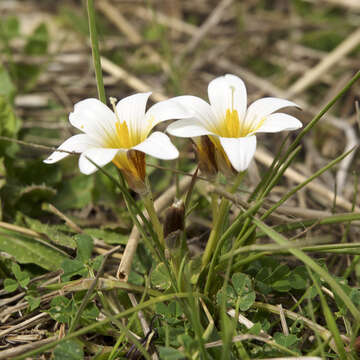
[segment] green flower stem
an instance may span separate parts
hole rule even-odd
[[[218,201],[219,197],[217,193],[213,192],[211,195],[211,204],[212,212],[213,224],[214,226],[217,218],[218,210]]]
[[[218,245],[219,239],[221,238],[225,222],[227,218],[228,212],[230,208],[230,204],[228,200],[224,198],[222,198],[220,205],[216,218],[214,222],[214,226],[212,230],[203,255],[202,258],[202,269],[205,269],[211,259],[211,263],[205,286],[205,295],[208,291],[210,286],[214,271],[215,267],[215,261],[220,249]],[[246,170],[238,174],[234,182],[230,187],[229,192],[234,193],[237,189],[246,173]]]
[[[214,226],[211,232],[204,252],[202,258],[202,267],[205,268],[209,262],[213,254],[214,249],[216,245],[217,241],[220,237],[226,215],[229,207],[229,203],[227,199],[222,198],[219,209],[217,217],[214,222]]]
[[[87,0],[87,6],[88,18],[90,37],[92,52],[93,61],[94,65],[97,85],[98,95],[101,102],[106,103],[106,99],[101,67],[99,47],[98,42],[98,38],[96,26],[95,15],[94,0]]]
[[[142,197],[143,202],[145,207],[147,211],[151,222],[153,226],[154,230],[158,237],[158,239],[160,243],[164,248],[165,246],[163,230],[163,227],[160,222],[154,206],[154,203],[151,191],[148,191],[148,193]]]

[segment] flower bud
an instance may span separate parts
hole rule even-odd
[[[179,236],[181,232],[184,228],[184,220],[185,210],[184,203],[180,200],[175,202],[172,206],[168,208],[165,214],[164,229],[164,235],[166,246],[171,249],[177,248],[179,244],[178,245]]]

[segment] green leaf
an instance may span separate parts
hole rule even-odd
[[[32,238],[24,236],[14,232],[6,230],[0,230],[0,251],[4,251],[12,256],[20,263],[33,263],[47,270],[53,271],[59,269],[62,262],[67,258],[66,255],[59,251],[55,247],[51,247]]]
[[[99,310],[94,302],[90,302],[85,308],[81,315],[81,321],[83,325],[89,325],[92,323],[94,323],[99,315]]]
[[[16,91],[15,85],[13,83],[9,74],[5,68],[0,63],[0,96],[4,97],[7,101],[12,102],[13,99],[15,95]]]
[[[234,307],[238,296],[237,295],[232,286],[228,284],[225,289],[223,286],[220,291],[217,292],[216,299],[218,304],[220,305],[223,303],[223,299],[224,295],[226,299],[225,303],[232,307]]]
[[[292,334],[287,335],[287,336],[282,333],[277,332],[277,333],[274,334],[274,339],[278,344],[283,346],[287,348],[289,348],[297,342],[298,340],[296,336]]]
[[[171,284],[169,279],[169,275],[165,265],[163,263],[159,263],[154,270],[151,275],[151,281],[152,285],[160,289],[164,290],[170,287]]]
[[[60,209],[64,211],[65,210],[77,208],[82,208],[86,205],[92,201],[92,191],[94,187],[94,180],[92,176],[79,175],[72,178],[71,180],[65,181],[59,187],[57,196],[54,200],[54,205]]]
[[[262,329],[261,323],[259,322],[255,323],[249,330],[249,334],[258,335],[259,335]]]
[[[80,234],[75,237],[75,238],[77,245],[77,255],[76,260],[77,260],[84,264],[88,263],[92,253],[94,244],[93,243],[93,239],[88,235],[84,234]]]
[[[163,303],[159,303],[155,305],[156,311],[156,313],[160,314],[165,318],[167,323],[171,325],[173,325],[179,322],[179,320],[183,314],[182,310],[180,307],[179,302],[175,301],[170,301],[168,305],[167,305]]]
[[[56,321],[69,324],[71,320],[72,316],[74,316],[74,309],[72,300],[69,299],[64,296],[58,296],[54,298],[53,298],[50,304],[50,308],[48,311],[49,315]]]
[[[252,283],[248,275],[247,275],[240,273],[235,273],[232,277],[232,283],[239,298],[239,307],[241,311],[245,311],[249,309],[253,304],[255,300],[256,296],[256,295],[253,289]]]
[[[138,272],[132,271],[131,271],[129,275],[128,280],[129,284],[138,285],[143,285],[144,283],[144,276],[141,274],[136,273]]]
[[[13,292],[17,289],[19,285],[17,281],[13,279],[9,278],[8,278],[4,280],[4,285],[5,291],[9,293]]]
[[[36,185],[31,185],[23,187],[19,193],[18,196],[18,201],[27,202],[31,203],[36,202],[48,201],[58,194],[56,190],[43,184],[39,185],[34,184]]]
[[[77,248],[76,247],[76,242],[73,237],[65,234],[61,231],[58,226],[54,225],[44,224],[37,220],[29,217],[25,215],[21,214],[21,220],[23,220],[29,228],[35,231],[46,235],[53,243],[73,249]]]
[[[63,276],[62,274],[61,279],[64,281],[69,281],[73,278],[71,277],[78,275],[82,277],[86,277],[88,273],[87,269],[81,261],[75,259],[75,260],[66,259],[62,262],[61,267],[64,271]]]
[[[158,347],[159,353],[161,359],[174,360],[184,359],[186,358],[185,355],[178,350],[173,348],[167,347],[160,347],[162,346]]]
[[[91,266],[93,270],[97,271],[99,270],[101,265],[104,258],[104,256],[103,255],[99,255],[95,257],[91,262]]]
[[[17,263],[13,263],[12,266],[12,271],[16,279],[20,285],[21,287],[26,288],[30,280],[30,278],[28,274],[24,271],[23,270],[22,272],[20,267]]]
[[[15,114],[12,107],[9,102],[9,101],[4,95],[0,95],[0,135],[8,137],[15,137],[20,127],[20,120]],[[4,154],[5,156],[12,157],[14,156],[18,148],[18,144],[2,141],[4,142],[0,142],[0,155]],[[0,86],[1,89],[1,83]]]
[[[291,288],[291,284],[289,280],[287,279],[284,279],[276,281],[272,284],[273,289],[280,292],[288,292]]]
[[[84,229],[83,229],[85,233],[89,235],[102,240],[108,244],[119,244],[126,245],[128,240],[129,235],[122,234],[118,232],[114,231],[107,230],[94,228],[86,228]]]
[[[41,298],[39,297],[34,297],[30,295],[25,296],[25,298],[28,302],[29,303],[29,307],[30,311],[32,311],[39,307],[41,302]]]
[[[15,16],[8,16],[3,22],[2,27],[4,38],[5,36],[7,40],[10,40],[20,35],[20,31],[19,33],[20,27],[19,22],[17,17]]]
[[[298,290],[305,289],[308,287],[308,280],[307,271],[305,267],[306,266],[297,266],[291,273],[289,277],[291,287]]]
[[[309,266],[315,273],[326,281],[337,295],[343,301],[347,308],[352,314],[357,321],[360,321],[360,311],[355,305],[343,289],[333,277],[317,263],[300,249],[292,248],[291,243],[288,239],[281,234],[277,232],[258,219],[252,218],[255,225],[265,232],[270,238],[280,245],[284,245],[288,247],[290,253],[291,253],[295,256],[305,264]]]
[[[57,345],[54,351],[54,360],[80,360],[84,359],[84,354],[83,349],[81,344],[75,340],[66,340]]]
[[[38,26],[30,36],[25,46],[25,53],[29,55],[43,55],[47,54],[48,45],[49,41],[49,36],[47,28],[45,23],[43,23]]]

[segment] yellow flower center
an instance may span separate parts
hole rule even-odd
[[[117,120],[115,124],[116,133],[108,137],[107,142],[107,146],[111,148],[116,148],[129,149],[137,145],[145,140],[149,133],[152,127],[152,123],[153,119],[145,124],[146,128],[142,128],[140,129],[135,126],[134,128],[129,127],[126,121],[121,121],[121,114],[118,114],[115,103],[117,99],[113,98],[110,98],[110,102],[111,102],[116,119]]]
[[[117,121],[115,125],[116,127],[116,138],[115,140],[116,144],[119,148],[123,148],[128,149],[137,144],[132,144],[132,140],[133,140],[130,135],[128,127],[126,122],[124,120],[123,122]]]
[[[227,109],[226,114],[222,122],[218,128],[213,132],[222,137],[236,138],[244,137],[252,133],[258,129],[264,122],[266,118],[262,118],[259,122],[256,117],[249,123],[245,123],[244,119],[240,120],[238,113],[236,109]]]

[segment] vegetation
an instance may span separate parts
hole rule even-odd
[[[360,346],[360,243],[358,239],[360,217],[357,146],[359,117],[358,95],[360,31],[356,28],[360,14],[357,2],[337,0],[312,1],[181,1],[113,2],[102,0],[78,2],[18,1],[0,3],[0,282],[0,334],[1,344],[0,359],[182,359],[359,359]],[[77,132],[67,119],[77,101],[95,97],[111,106],[110,98],[122,99],[132,94],[151,91],[153,104],[184,93],[199,96],[207,101],[207,83],[227,73],[238,75],[246,84],[250,103],[265,96],[289,99],[302,108],[286,111],[302,121],[302,130],[257,136],[257,152],[248,169],[230,174],[201,172],[191,139],[171,138],[181,156],[170,162],[147,156],[144,189],[132,185],[130,177],[111,163],[103,167],[87,158],[98,169],[92,176],[79,173],[77,153],[53,165],[42,162],[66,139]],[[164,131],[169,123],[158,124],[155,130]]]

